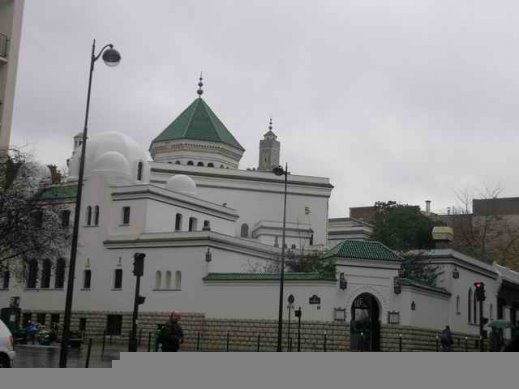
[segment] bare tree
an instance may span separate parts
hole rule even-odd
[[[0,160],[0,269],[7,270],[14,270],[14,274],[19,277],[25,277],[25,266],[15,266],[27,264],[31,260],[49,259],[53,260],[59,258],[68,246],[70,232],[68,226],[64,224],[62,218],[64,207],[44,200],[42,196],[50,182],[49,169],[31,160],[30,156],[16,150],[11,150],[8,157]]]
[[[454,229],[454,247],[459,250],[484,261],[490,263],[494,261],[500,264],[514,268],[519,268],[519,215],[512,215],[498,208],[498,199],[503,189],[499,186],[491,188],[485,187],[474,195],[474,191],[467,188],[456,193],[458,205],[452,208],[452,213],[442,219]],[[473,209],[474,199],[482,200],[477,210]]]

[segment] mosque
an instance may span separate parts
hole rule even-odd
[[[259,161],[256,169],[240,169],[239,164],[245,150],[205,101],[200,80],[197,98],[151,141],[148,152],[125,134],[112,132],[90,135],[87,148],[73,308],[82,313],[79,325],[88,330],[90,317],[106,317],[106,327],[116,335],[133,310],[135,279],[132,270],[134,252],[146,253],[140,294],[147,298],[139,308],[142,314],[175,310],[217,319],[277,320],[280,275],[271,269],[278,269],[282,250],[284,177],[275,175],[271,170],[280,164],[280,145],[271,122],[259,145]],[[307,321],[343,323],[366,322],[375,340],[369,344],[377,350],[376,332],[384,325],[399,325],[440,330],[448,324],[453,331],[473,336],[479,334],[479,309],[474,299],[474,282],[481,281],[487,285],[483,316],[489,319],[502,318],[517,322],[519,274],[503,267],[483,263],[453,250],[448,246],[452,236],[448,230],[434,232],[438,247],[423,255],[444,270],[435,288],[400,277],[401,256],[380,243],[369,240],[370,225],[350,218],[329,219],[328,206],[333,187],[328,178],[287,173],[286,248],[287,256],[314,253],[335,261],[336,276],[327,276],[317,273],[285,273],[285,297],[291,295]],[[63,258],[52,264],[43,258],[28,269],[34,273],[31,285],[4,281],[0,290],[0,306],[7,306],[13,296],[19,297],[22,310],[37,314],[40,320],[59,322],[65,305],[65,271],[70,253],[63,253]],[[63,225],[72,225],[82,137],[80,133],[75,138],[66,184],[46,186],[43,200],[67,207],[62,213]]]

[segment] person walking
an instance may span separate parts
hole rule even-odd
[[[181,327],[178,322],[180,319],[180,314],[175,311],[170,314],[170,318],[163,328],[159,337],[158,341],[161,345],[161,352],[177,352],[184,339],[183,331]]]
[[[444,330],[442,332],[440,338],[443,353],[444,352],[450,352],[451,350],[452,344],[454,343],[453,340],[449,325],[448,327],[447,325]]]

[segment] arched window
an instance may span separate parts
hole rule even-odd
[[[181,272],[177,270],[175,273],[175,289],[181,289],[181,281],[182,275],[181,277]]]
[[[96,205],[94,209],[94,225],[97,226],[99,225],[99,220],[100,210],[98,205]]]
[[[203,229],[201,230],[205,231],[209,231],[211,230],[210,225],[210,221],[206,220],[204,220]]]
[[[9,289],[10,275],[10,271],[6,270],[7,271],[3,271],[2,285],[2,289]]]
[[[123,270],[121,269],[115,269],[114,274],[114,284],[113,288],[116,289],[122,289],[123,274]]]
[[[87,206],[86,213],[86,225],[89,226],[91,225],[92,217],[92,208],[91,206]]]
[[[137,170],[137,180],[141,181],[142,179],[143,166],[143,162],[139,161],[138,163]]]
[[[161,271],[156,271],[155,276],[155,289],[161,289],[162,275]]]
[[[190,217],[189,220],[189,231],[197,231],[197,219],[194,217]]]
[[[167,289],[171,289],[171,281],[172,275],[171,271],[167,270],[165,276],[165,288]]]
[[[83,280],[83,289],[90,289],[91,285],[91,270],[87,269],[85,271],[84,269]]]
[[[214,167],[214,164],[213,163],[209,163],[208,162],[207,167]]]
[[[241,237],[248,238],[249,234],[249,228],[248,224],[245,223],[241,225]]]
[[[177,160],[175,163],[175,164],[180,165],[181,163],[181,162]]]
[[[197,166],[199,166],[203,167],[204,165],[204,163],[203,162],[199,162],[198,161]]]
[[[122,208],[122,225],[129,225],[130,221],[130,207],[128,206],[126,206]]]
[[[193,166],[194,165],[193,161],[188,161],[187,164],[189,166]]]
[[[468,323],[472,323],[472,289],[470,288],[468,292],[468,299],[467,303],[468,307]]]
[[[181,231],[182,227],[182,214],[178,213],[176,214],[175,223],[175,231]]]
[[[41,283],[40,287],[46,289],[50,288],[51,268],[51,262],[48,258],[43,261],[42,267],[41,278]]]
[[[36,288],[37,284],[38,266],[38,261],[35,259],[33,259],[28,262],[27,281],[26,287],[29,288]]]
[[[459,314],[460,312],[460,298],[459,294],[456,298],[456,313]]]
[[[221,163],[220,168],[224,168],[224,165],[222,164]]]
[[[62,227],[69,227],[70,223],[70,219],[71,211],[69,210],[63,210],[61,213],[61,221]]]
[[[55,274],[55,288],[57,289],[61,289],[64,287],[65,273],[65,261],[62,257],[57,260]]]

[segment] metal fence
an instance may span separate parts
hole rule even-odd
[[[7,35],[0,33],[0,57],[7,57],[9,41],[9,39]]]

